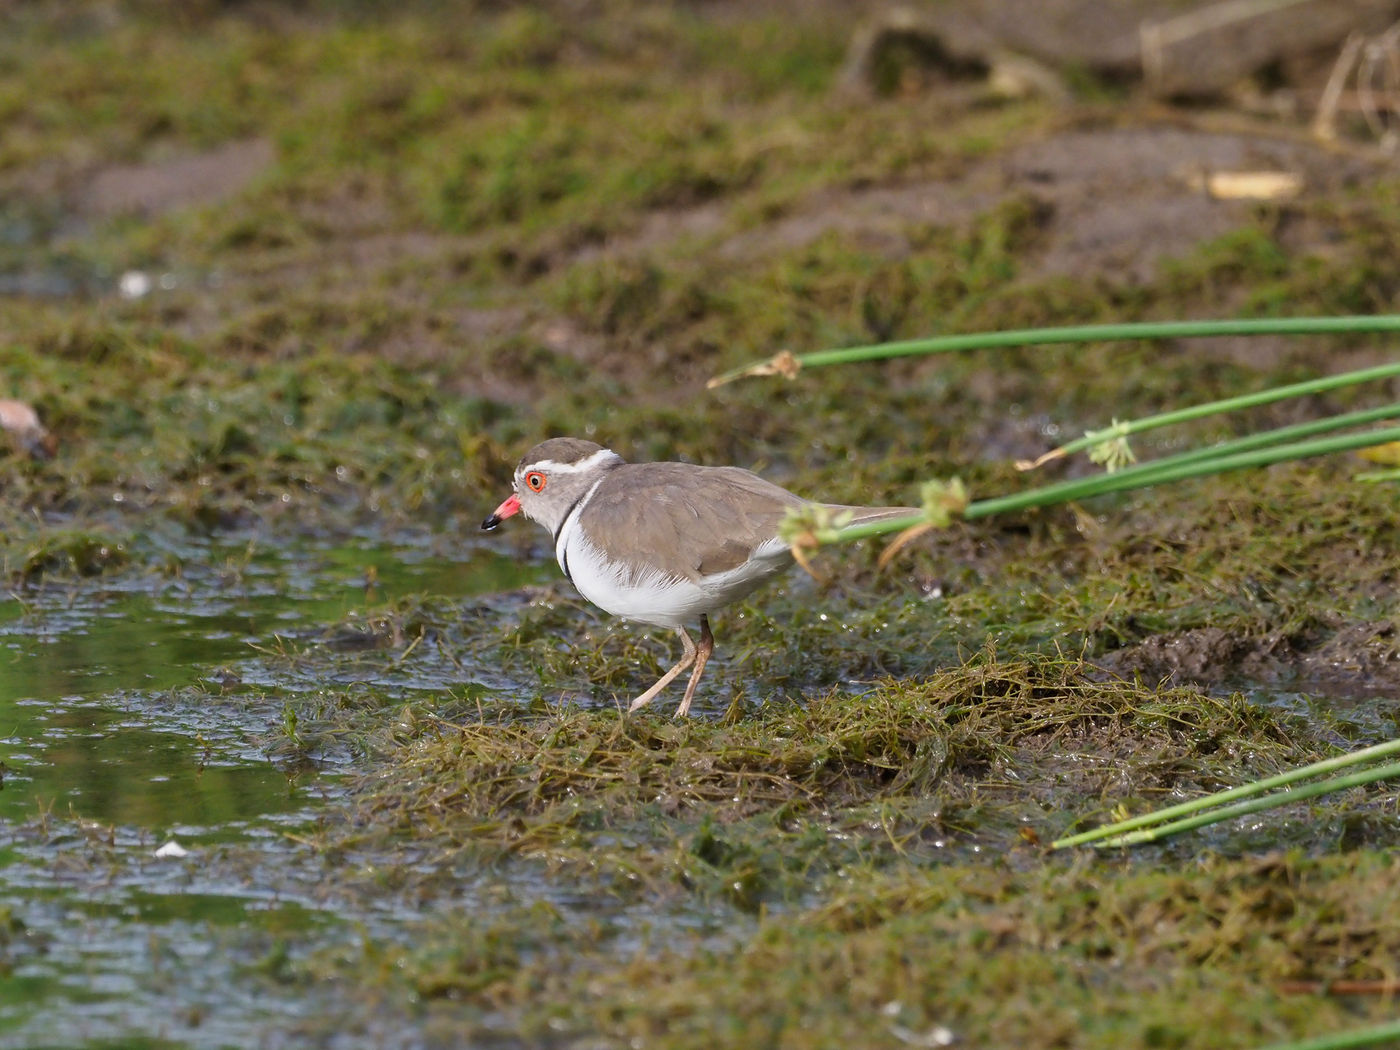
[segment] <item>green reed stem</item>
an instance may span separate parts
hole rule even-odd
[[[1201,404],[1116,424],[1069,442],[1056,449],[1053,455],[1057,458],[1100,444],[1107,438],[1118,438],[1161,427],[1286,399],[1400,375],[1400,362],[1378,366],[1267,389],[1244,395]]]
[[[1367,1028],[1325,1034],[1318,1037],[1270,1045],[1259,1050],[1353,1050],[1357,1048],[1379,1046],[1394,1046],[1396,1041],[1400,1039],[1400,1019]]]
[[[901,357],[984,349],[1106,341],[1235,336],[1327,334],[1400,331],[1400,315],[1354,315],[1338,317],[1241,319],[1130,323],[1039,328],[940,336],[812,352],[794,356],[797,363],[804,369]],[[766,363],[754,363],[728,371],[709,381],[712,387],[749,375],[772,374]]]
[[[1267,809],[1274,808],[1313,797],[1400,776],[1400,762],[1397,762],[1249,800],[1164,824],[1141,829],[1097,841],[1093,844],[1102,847],[1114,846],[1122,847],[1154,841],[1189,830]]]
[[[1167,833],[1166,829],[1186,830],[1177,826],[1176,820],[1208,809],[1214,811],[1202,824],[1255,810],[1244,809],[1228,812],[1232,807],[1215,809],[1225,803],[1254,796],[1307,779],[1400,752],[1400,738],[1317,762],[1256,781],[1059,839],[1050,844],[1053,850],[1089,843],[1123,845],[1126,834],[1151,825],[1166,825],[1158,830]],[[1256,800],[1267,804],[1254,807],[1260,809],[1310,796],[1296,790],[1272,797],[1282,801]],[[1364,783],[1396,774],[1386,770],[1400,770],[1400,763],[1378,767],[1382,774],[1360,782]],[[1350,785],[1328,780],[1315,785],[1331,790]]]
[[[1390,417],[1400,417],[1400,402],[1391,402],[1383,405],[1290,425],[1221,442],[1214,445],[1181,453],[1151,461],[1158,464],[1166,462],[1182,463],[1201,461],[1256,449],[1376,421]]]
[[[1202,459],[1194,452],[1141,464],[1112,473],[1060,482],[1005,496],[975,501],[968,504],[961,516],[968,520],[1014,511],[1085,499],[1114,492],[1137,489],[1240,469],[1317,456],[1400,440],[1400,425],[1357,433],[1293,442]],[[838,543],[901,531],[926,521],[922,513],[849,527],[838,533]]]

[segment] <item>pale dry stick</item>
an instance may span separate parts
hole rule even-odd
[[[1344,43],[1320,98],[1312,126],[1313,134],[1326,142],[1336,140],[1336,119],[1344,88],[1356,67],[1366,40],[1365,35],[1359,32],[1352,32]]]
[[[1377,137],[1383,150],[1393,152],[1397,144],[1397,133],[1387,125],[1400,113],[1400,94],[1397,90],[1397,83],[1400,79],[1400,22],[1374,38],[1366,41],[1360,53],[1357,74],[1357,94],[1359,108],[1368,126]]]

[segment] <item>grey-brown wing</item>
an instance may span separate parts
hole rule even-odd
[[[704,468],[681,464],[653,463],[619,467],[611,473],[589,503],[590,538],[613,561],[634,564],[637,572],[652,571],[695,579],[733,569],[748,559],[756,548],[775,537],[778,525],[789,508],[802,506],[807,501],[747,471],[734,467]]]

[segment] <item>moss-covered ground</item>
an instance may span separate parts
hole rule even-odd
[[[1378,360],[1392,348],[1366,336],[1026,350],[832,370],[705,389],[706,377],[769,354],[955,331],[1136,319],[1395,312],[1400,292],[1400,177],[1361,142],[1316,146],[1289,123],[1209,108],[1166,110],[1081,72],[1069,101],[1001,96],[983,79],[924,79],[870,98],[834,90],[861,5],[433,4],[27,4],[6,13],[0,51],[0,395],[32,402],[61,442],[56,459],[0,458],[0,566],[14,594],[116,574],[179,573],[179,559],[151,533],[252,530],[263,537],[428,525],[537,563],[549,559],[544,534],[521,522],[484,541],[473,526],[503,498],[516,457],[544,435],[587,434],[631,457],[739,464],[828,501],[910,503],[928,477],[960,476],[979,498],[1028,484],[1010,465],[1090,426]],[[400,1016],[422,1045],[727,1046],[1243,1047],[1394,1016],[1390,997],[1327,995],[1327,981],[1392,982],[1400,965],[1394,792],[1360,790],[1126,855],[1050,854],[1044,845],[1068,829],[1245,781],[1394,734],[1399,680],[1395,628],[1397,490],[1352,481],[1360,461],[1335,459],[960,526],[918,541],[882,572],[873,548],[822,552],[820,582],[798,573],[716,619],[719,649],[690,721],[671,721],[672,696],[629,718],[619,708],[668,663],[672,640],[607,622],[560,581],[474,600],[408,595],[266,658],[306,672],[431,660],[459,681],[435,697],[326,689],[267,732],[270,754],[293,764],[327,738],[354,738],[358,781],[300,855],[354,900],[390,896],[429,912],[410,940],[331,946],[296,939],[266,975],[335,990],[345,1012],[306,1021],[305,1039],[330,1047],[369,1010]],[[1139,455],[1375,401],[1376,390],[1322,396],[1140,443]],[[1297,170],[1306,189],[1288,202],[1208,200],[1189,178],[1199,167]],[[491,908],[452,904],[457,882],[494,886]]]

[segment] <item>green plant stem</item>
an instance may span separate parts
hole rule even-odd
[[[1178,464],[1208,460],[1332,431],[1373,422],[1390,417],[1400,417],[1400,402],[1392,402],[1383,405],[1282,427],[1221,442],[1214,445],[1170,456],[1170,461]],[[1160,464],[1168,461],[1168,456],[1150,462]]]
[[[941,336],[811,352],[794,357],[802,369],[917,355],[1024,346],[1108,341],[1229,336],[1326,334],[1400,331],[1400,315],[1354,315],[1339,317],[1232,319],[1112,324],[1037,328]],[[768,361],[739,367],[711,379],[709,386],[716,386],[747,375],[761,374]]]
[[[1154,485],[1251,467],[1265,466],[1284,461],[1307,458],[1379,444],[1400,439],[1400,425],[1364,432],[1288,443],[1195,461],[1184,462],[1165,460],[1151,462],[1113,474],[1073,480],[1026,493],[979,501],[969,505],[965,517],[972,518],[1043,504],[1026,498],[1038,491],[1058,502]]]
[[[1095,841],[1097,847],[1122,847],[1155,841],[1184,831],[1352,787],[1400,776],[1400,761],[1248,800],[1163,824],[1137,830]]]
[[[1357,433],[1284,444],[1201,460],[1197,458],[1184,462],[1170,458],[1142,464],[1115,472],[1043,486],[1005,496],[970,502],[961,515],[966,520],[1035,507],[1048,506],[1110,493],[1147,487],[1235,470],[1350,450],[1400,439],[1400,425]],[[846,542],[899,531],[925,522],[921,513],[904,517],[849,527],[840,531],[836,542]]]
[[[1268,389],[1120,423],[1088,433],[1053,450],[1056,458],[1074,453],[1101,443],[1107,438],[1125,437],[1132,434],[1196,419],[1215,414],[1221,414],[1286,399],[1400,375],[1400,363],[1388,364]]]
[[[1343,768],[1371,761],[1400,752],[1400,738],[1317,762],[1253,782],[1059,839],[1050,844],[1052,849],[1065,848],[1119,835],[1152,824],[1159,824],[1235,800],[1253,796]]]
[[[1378,483],[1396,481],[1400,481],[1400,468],[1390,469],[1391,470],[1366,472],[1353,476],[1353,481],[1365,483]]]
[[[1259,1050],[1354,1050],[1354,1048],[1393,1044],[1395,1040],[1400,1039],[1400,1019],[1367,1028],[1334,1033],[1308,1039],[1272,1045]]]

